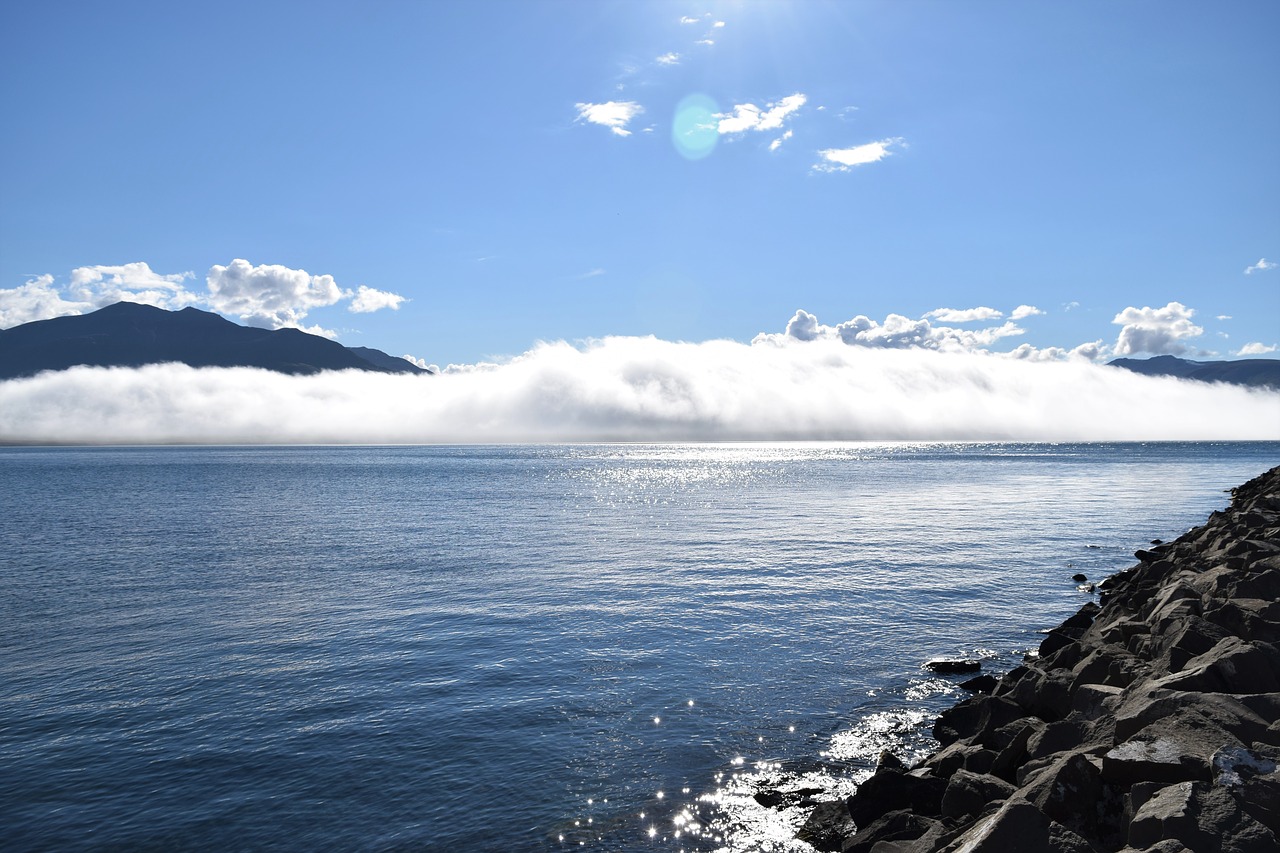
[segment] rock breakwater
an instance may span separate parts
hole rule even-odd
[[[818,804],[799,834],[819,849],[867,853],[1070,851],[1146,851],[1150,853],[1280,851],[1280,543],[1280,470],[1279,466],[1233,490],[1233,503],[1175,541],[1136,552],[1137,565],[1102,582],[1099,604],[1089,603],[1045,637],[1038,654],[941,715],[933,728],[941,749],[910,769],[891,755],[884,755],[876,772],[847,800]]]

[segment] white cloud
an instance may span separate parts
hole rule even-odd
[[[1259,342],[1251,342],[1243,346],[1236,354],[1239,356],[1252,356],[1263,355],[1277,351],[1278,347],[1275,345],[1265,345]]]
[[[304,271],[277,265],[252,266],[249,262],[238,258],[228,266],[212,266],[206,280],[208,292],[187,290],[185,283],[193,273],[159,274],[142,262],[119,265],[84,266],[72,270],[69,284],[60,288],[52,275],[37,276],[16,289],[0,290],[0,329],[42,319],[87,313],[123,300],[173,310],[196,305],[235,317],[253,326],[268,328],[294,328],[333,339],[337,333],[317,325],[303,326],[302,321],[310,310],[350,299],[349,312],[366,313],[388,308],[395,310],[407,299],[401,295],[361,285],[354,291],[340,289],[331,275],[313,276]]]
[[[1024,330],[1009,320],[999,326],[974,330],[932,325],[927,318],[913,319],[897,314],[889,314],[882,323],[861,315],[834,326],[822,325],[814,315],[799,309],[788,323],[783,334],[760,333],[752,342],[757,344],[792,339],[801,341],[838,340],[850,346],[893,349],[917,348],[947,351],[983,351],[1002,338],[1023,334]]]
[[[37,320],[87,313],[117,302],[125,301],[155,306],[169,310],[176,310],[201,302],[201,296],[186,289],[184,282],[193,277],[193,273],[160,274],[153,271],[146,262],[78,267],[71,272],[69,285],[60,288],[50,274],[36,276],[20,287],[0,291],[0,329]]]
[[[684,25],[688,25],[695,24],[699,23],[699,18],[688,16],[684,16],[680,18],[679,22]]]
[[[785,335],[802,341],[812,341],[819,335],[819,324],[815,315],[800,309],[793,316],[786,326]]]
[[[698,40],[694,44],[706,46],[711,46],[715,44],[714,40],[707,38],[702,39]]]
[[[1221,321],[1225,321],[1233,319],[1231,315],[1217,315],[1215,319]]]
[[[674,65],[679,64],[681,57],[679,53],[673,52],[668,52],[655,58],[656,62],[663,65]]]
[[[1192,318],[1195,311],[1177,302],[1171,302],[1162,308],[1128,307],[1116,315],[1112,323],[1122,325],[1114,350],[1117,355],[1123,356],[1139,353],[1182,355],[1190,348],[1182,341],[1203,334],[1203,328],[1192,324]]]
[[[878,162],[894,153],[891,149],[906,145],[902,137],[894,137],[843,149],[822,149],[818,153],[822,160],[813,167],[815,171],[826,172],[842,172],[849,171],[854,167]]]
[[[793,130],[787,130],[783,135],[773,140],[770,144],[769,149],[771,152],[779,149],[784,142],[792,138],[793,134]]]
[[[631,131],[627,130],[626,126],[631,120],[644,111],[639,103],[631,101],[609,101],[599,104],[579,103],[575,105],[578,112],[577,121],[592,123],[607,127],[616,135],[625,137],[631,135]]]
[[[0,289],[0,329],[8,328],[30,322],[64,316],[81,314],[98,307],[89,302],[66,300],[53,283],[53,275],[44,274],[29,279],[24,285],[10,289]]]
[[[726,24],[724,21],[715,21],[712,25],[713,29],[725,28]]]
[[[344,294],[331,275],[311,275],[304,270],[290,268],[280,265],[252,265],[244,259],[235,259],[228,266],[213,265],[206,278],[209,294],[206,300],[217,312],[236,316],[249,325],[268,329],[297,328],[331,337],[334,333],[315,327],[302,327],[301,322],[310,309],[332,305],[341,300]]]
[[[1011,313],[1011,319],[1018,320],[1031,316],[1043,315],[1045,312],[1033,306],[1024,304],[1016,307]]]
[[[1280,393],[1146,376],[1080,361],[1038,362],[980,354],[847,347],[836,340],[776,341],[754,346],[733,342],[675,343],[648,338],[610,338],[575,347],[561,342],[542,345],[504,364],[432,377],[344,372],[295,377],[247,368],[195,369],[176,364],[130,369],[80,368],[0,383],[0,442],[380,443],[635,440],[1173,440],[1280,439]]]
[[[795,93],[767,106],[763,109],[751,104],[735,105],[732,113],[718,114],[717,130],[721,134],[735,134],[750,131],[763,131],[780,129],[787,118],[805,104],[807,99],[803,93]]]
[[[1247,275],[1257,272],[1268,271],[1276,268],[1278,264],[1274,262],[1268,262],[1265,258],[1261,258],[1258,262],[1246,268],[1243,272]]]
[[[134,302],[172,310],[180,309],[200,302],[200,295],[187,291],[183,282],[194,277],[192,272],[161,274],[154,272],[144,261],[119,265],[99,265],[76,268],[72,271],[68,292],[76,299],[90,303],[96,308],[122,301]]]
[[[378,290],[361,284],[354,294],[348,309],[351,313],[369,313],[388,308],[396,311],[403,302],[407,301],[406,297],[394,293]]]
[[[999,319],[1003,317],[1003,312],[992,308],[979,306],[975,308],[956,310],[958,309],[942,308],[933,310],[922,316],[948,323],[961,323]]]
[[[1072,310],[1080,307],[1080,303],[1077,301],[1071,301],[1063,304],[1063,308],[1064,312],[1068,312]]]

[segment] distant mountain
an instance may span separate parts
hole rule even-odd
[[[404,358],[390,355],[380,350],[366,347],[347,347],[348,350],[376,366],[392,372],[403,373],[430,373],[431,371],[420,367]]]
[[[32,375],[45,370],[58,370],[80,365],[130,367],[174,361],[197,367],[258,367],[289,374],[311,374],[326,370],[358,369],[375,372],[425,373],[420,367],[377,350],[348,348],[328,339],[293,329],[267,330],[241,326],[218,315],[189,307],[176,312],[124,301],[87,314],[32,322],[0,331],[0,380]]]
[[[1192,361],[1168,355],[1163,355],[1145,359],[1131,359],[1123,358],[1112,360],[1107,364],[1142,374],[1156,376],[1170,376],[1208,382],[1222,382],[1253,387],[1267,387],[1280,389],[1280,359],[1247,359],[1235,361]]]

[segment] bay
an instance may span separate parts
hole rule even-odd
[[[927,720],[957,697],[954,681],[929,677],[919,665],[935,655],[981,656],[994,671],[1012,666],[1040,635],[1091,597],[1069,579],[1077,571],[1096,579],[1133,564],[1132,551],[1154,538],[1172,539],[1227,502],[1226,490],[1280,462],[1280,443],[1145,444],[742,444],[424,447],[0,448],[0,825],[6,850],[790,849],[795,816],[757,807],[749,794],[764,779],[801,776],[835,792],[859,778],[885,746],[908,754],[928,749]]]

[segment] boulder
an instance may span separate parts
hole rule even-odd
[[[876,773],[859,785],[856,791],[847,801],[848,810],[856,826],[865,826],[891,811],[906,808],[920,815],[936,815],[940,813],[942,797],[947,785],[945,780],[934,776],[926,769],[908,773],[895,770],[884,770]]]
[[[941,803],[941,813],[944,818],[958,819],[968,817],[975,817],[981,813],[989,803],[1006,800],[1017,790],[1006,781],[990,775],[981,775],[961,769],[955,772],[948,781]]]
[[[946,830],[942,822],[935,819],[918,815],[906,809],[887,813],[864,827],[859,828],[857,833],[843,843],[842,853],[869,853],[874,848],[878,853],[895,848],[886,846],[889,842],[900,841],[917,842],[910,845],[903,844],[901,849],[933,849],[932,841],[940,837]]]
[[[1011,799],[993,814],[981,819],[944,848],[949,853],[1034,853],[1093,853],[1093,848],[1087,841],[1049,818],[1033,805],[1023,800]]]
[[[817,803],[795,837],[821,851],[841,851],[845,838],[853,836],[855,831],[855,825],[845,800],[837,800]]]

